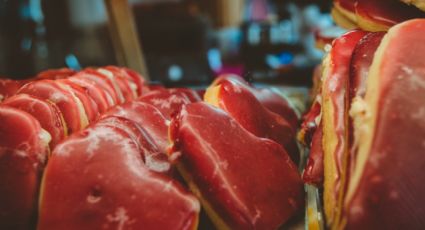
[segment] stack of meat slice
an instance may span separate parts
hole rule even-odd
[[[197,199],[188,193],[184,187],[163,172],[170,169],[164,145],[167,141],[167,122],[158,109],[145,103],[139,102],[151,108],[142,111],[130,108],[130,117],[137,118],[137,122],[115,114],[119,107],[127,108],[147,90],[142,77],[128,69],[109,66],[96,69],[87,69],[77,73],[63,70],[52,70],[41,73],[35,78],[24,82],[18,90],[13,89],[15,95],[10,92],[0,106],[1,125],[0,166],[1,176],[0,229],[31,229],[38,225],[38,229],[85,229],[108,228],[131,228],[190,229],[195,228],[200,208]],[[155,131],[159,132],[159,138],[155,135]]]
[[[237,76],[221,76],[207,91],[205,104],[197,91],[184,88],[168,89],[156,86],[148,86],[140,75],[129,69],[111,66],[99,68],[85,69],[79,72],[63,69],[42,72],[35,78],[23,81],[5,80],[0,92],[3,96],[0,109],[0,229],[197,229],[201,208],[198,199],[216,227],[222,229],[277,229],[301,211],[303,206],[303,192],[302,181],[297,169],[299,155],[294,137],[298,119],[296,114],[285,99],[271,90],[254,88]]]
[[[379,32],[351,31],[333,41],[332,47],[322,64],[323,68],[321,90],[312,106],[311,110],[305,115],[298,137],[300,141],[311,148],[311,154],[303,175],[304,182],[323,187],[323,199],[327,225],[333,229],[420,229],[425,223],[425,215],[423,194],[425,190],[422,182],[425,178],[421,168],[425,163],[425,147],[424,96],[425,68],[423,54],[425,50],[425,19],[417,19],[404,22],[393,27],[387,33]]]

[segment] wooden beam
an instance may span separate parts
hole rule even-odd
[[[141,46],[138,39],[133,13],[129,5],[128,0],[104,0],[107,9],[109,20],[109,26],[118,64],[126,66],[136,71],[140,72],[147,81],[149,80],[149,76]]]
[[[245,4],[245,0],[214,0],[214,1],[216,5],[216,20],[220,28],[235,27],[239,27],[242,22],[243,13]]]

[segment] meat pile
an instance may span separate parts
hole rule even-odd
[[[230,75],[221,76],[206,90],[204,102],[202,92],[186,88],[164,88],[147,84],[139,74],[126,68],[109,66],[98,68],[90,68],[77,72],[66,69],[44,71],[32,79],[22,81],[0,80],[0,93],[3,100],[0,105],[0,229],[197,229],[201,210],[205,212],[215,227],[221,229],[277,229],[302,211],[304,203],[303,183],[296,167],[300,157],[295,141],[295,135],[298,117],[287,101],[272,90],[255,88],[238,76]],[[201,219],[201,228],[210,228],[207,221]]]
[[[303,174],[304,182],[323,189],[323,203],[326,223],[330,229],[421,229],[425,224],[425,192],[423,167],[425,163],[425,61],[425,19],[413,19],[395,25],[388,30],[376,32],[360,30],[353,30],[334,40],[326,57],[321,64],[321,79],[316,87],[316,95],[310,110],[304,116],[298,136],[299,141],[310,148],[310,156]],[[340,0],[335,7],[343,7],[343,2],[348,2]],[[361,1],[357,1],[356,7],[362,7]],[[370,16],[375,11],[368,11]]]

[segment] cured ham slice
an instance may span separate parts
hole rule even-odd
[[[123,102],[122,100],[121,103],[132,100],[133,99],[137,97],[137,95],[135,85],[132,86],[132,85],[130,81],[132,80],[126,77],[128,76],[122,74],[116,70],[114,69],[110,70],[105,68],[98,68],[97,71],[103,75],[107,76],[112,82],[118,95],[123,98]]]
[[[50,140],[49,134],[41,127],[39,122],[29,114],[23,111],[10,107],[4,105],[0,105],[0,195],[0,229],[30,229],[35,227],[38,197],[38,193],[41,177],[42,170],[46,161],[49,149],[48,144]]]
[[[266,88],[255,88],[253,87],[239,76],[231,74],[222,75],[217,78],[210,86],[215,86],[219,84],[223,81],[228,82],[232,82],[250,91],[257,99],[264,106],[271,111],[278,114],[287,120],[295,130],[298,128],[298,116],[294,109],[284,97],[270,89]]]
[[[344,17],[348,20],[352,22],[356,22],[357,20],[357,18],[355,12],[355,6],[357,2],[357,0],[334,0],[334,8]]]
[[[102,69],[105,69],[113,73],[114,75],[115,76],[128,82],[129,85],[134,98],[135,98],[147,92],[147,88],[143,79],[140,75],[133,71],[126,68],[119,67],[115,66],[107,66]]]
[[[177,166],[193,193],[199,197],[205,210],[218,229],[276,229],[297,213],[303,206],[303,188],[300,176],[295,165],[290,159],[283,147],[271,140],[256,137],[240,126],[238,122],[221,110],[204,103],[194,103],[184,106],[178,115],[173,120],[170,126],[170,135],[173,146],[170,152],[170,157],[176,160]]]
[[[338,219],[337,215],[338,207],[340,203],[340,191],[342,190],[344,182],[343,180],[348,146],[347,141],[348,107],[346,101],[346,95],[348,82],[350,71],[350,64],[352,53],[357,43],[367,33],[363,31],[353,31],[345,34],[334,41],[330,52],[323,62],[323,66],[324,70],[323,74],[322,93],[322,116],[321,120],[323,128],[324,174],[324,207],[328,225],[331,225]]]
[[[367,229],[388,228],[421,229],[425,224],[425,208],[424,185],[425,175],[423,171],[425,147],[424,142],[425,137],[424,108],[425,102],[423,97],[418,95],[425,95],[425,64],[423,60],[425,49],[425,19],[418,19],[402,23],[390,29],[383,39],[376,52],[368,75],[365,99],[357,101],[351,108],[351,113],[354,117],[354,133],[358,143],[358,149],[353,173],[348,188],[345,203],[343,226],[347,229]]]
[[[405,21],[416,18],[421,18],[425,17],[425,13],[414,7],[409,5],[405,4],[399,0],[388,0],[384,1],[378,0],[356,0],[356,10],[357,22],[360,28],[369,31],[387,31],[390,27],[402,22]]]
[[[126,124],[114,127],[103,124],[94,125],[85,130],[75,134],[55,148],[44,174],[41,192],[38,229],[42,230],[51,229],[96,229],[100,228],[111,229],[196,229],[200,207],[199,203],[195,197],[187,192],[179,183],[162,174],[151,171],[145,166],[141,154],[142,150],[133,138],[134,130],[130,132]]]
[[[97,72],[96,70],[92,69],[85,69],[82,71],[78,73],[83,75],[79,77],[81,78],[85,78],[90,80],[94,82],[104,90],[109,96],[108,100],[110,100],[110,105],[112,106],[117,105],[122,103],[123,99],[123,98],[120,99],[115,88],[114,84],[105,76]]]
[[[18,93],[28,94],[39,98],[45,100],[47,100],[57,105],[62,113],[69,133],[71,133],[82,129],[88,125],[88,119],[83,105],[79,98],[67,87],[53,80],[42,80],[31,82],[21,87]]]
[[[262,105],[252,93],[243,85],[237,81],[223,79],[219,82],[208,88],[204,98],[206,102],[224,110],[240,124],[244,128],[256,136],[271,139],[284,146],[293,161],[298,163],[300,158],[298,148],[295,141],[295,131],[285,119],[277,114],[272,112]]]
[[[39,80],[44,79],[54,80],[67,78],[77,73],[77,71],[67,68],[62,68],[58,69],[52,69],[43,71],[37,74],[35,78]]]
[[[81,103],[84,109],[84,111],[87,117],[88,123],[90,123],[96,120],[99,115],[99,111],[98,106],[95,101],[91,98],[89,94],[86,89],[73,82],[67,79],[62,79],[55,81],[59,84],[63,86],[62,87],[67,89],[72,92],[72,94],[76,96]]]
[[[51,149],[60,141],[64,139],[67,135],[67,128],[62,114],[57,106],[51,102],[30,95],[24,94],[18,94],[11,97],[4,101],[1,105],[5,105],[19,109],[28,113],[38,120],[42,128],[50,134],[51,140],[49,144]]]
[[[85,90],[89,97],[96,103],[98,110],[100,114],[104,112],[111,107],[114,106],[112,98],[104,89],[102,89],[100,84],[98,84],[94,81],[85,77],[85,73],[79,72],[81,73],[76,74],[66,80],[68,80],[76,84]]]
[[[350,30],[358,28],[356,21],[353,21],[348,18],[342,13],[340,11],[338,8],[334,7],[331,11],[331,15],[335,23],[339,26],[345,29]]]
[[[145,158],[146,166],[155,171],[162,172],[169,172],[171,167],[166,153],[169,146],[168,139],[168,121],[157,108],[149,104],[137,101],[132,101],[115,107],[101,116],[101,118],[114,117],[118,117],[125,118],[134,122],[140,126],[144,131],[146,135],[146,139],[140,143],[145,144]]]
[[[425,9],[425,4],[423,1],[409,0],[388,0],[384,1],[380,0],[334,0],[334,8],[332,12],[332,15],[337,24],[348,29],[353,29],[357,27],[367,31],[377,32],[378,31],[387,31],[392,26],[405,21],[416,18],[425,18],[425,12],[413,6],[407,4],[413,4],[420,8]]]
[[[380,44],[385,32],[373,32],[375,33],[370,33],[363,37],[358,43],[355,48],[351,59],[350,76],[349,84],[348,101],[348,107],[352,105],[353,101],[363,99],[366,91],[366,83],[369,70],[373,60],[375,52]],[[357,142],[354,138],[353,129],[353,121],[351,115],[349,118],[348,130],[349,149],[348,163],[347,165],[349,172],[347,173],[352,173],[352,168],[355,164],[356,155],[357,151]],[[346,176],[349,178],[349,175]]]
[[[323,135],[323,131],[320,125],[313,135],[310,150],[310,154],[306,165],[303,174],[303,181],[308,184],[312,184],[318,187],[322,187],[324,179],[324,161],[323,163],[324,155],[322,143]]]
[[[23,84],[25,84],[25,81],[14,80],[8,79],[0,79],[0,102],[11,96],[15,95],[16,93]]]
[[[182,106],[189,103],[202,101],[202,99],[198,96],[196,92],[192,90],[183,88],[174,88],[170,89],[161,89],[149,92],[136,100],[150,104],[158,108],[161,112],[167,119],[171,119],[172,116],[181,109]]]

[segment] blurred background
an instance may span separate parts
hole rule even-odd
[[[318,33],[334,27],[329,11],[331,2],[326,0],[158,0],[128,0],[134,16],[138,36],[151,80],[170,86],[207,84],[217,75],[223,73],[234,73],[259,82],[276,83],[298,86],[310,86],[313,69],[321,60],[323,52],[315,47],[314,36]],[[116,54],[113,47],[104,0],[0,0],[0,76],[18,79],[28,78],[45,69],[66,67],[76,69],[92,66],[117,64]]]

